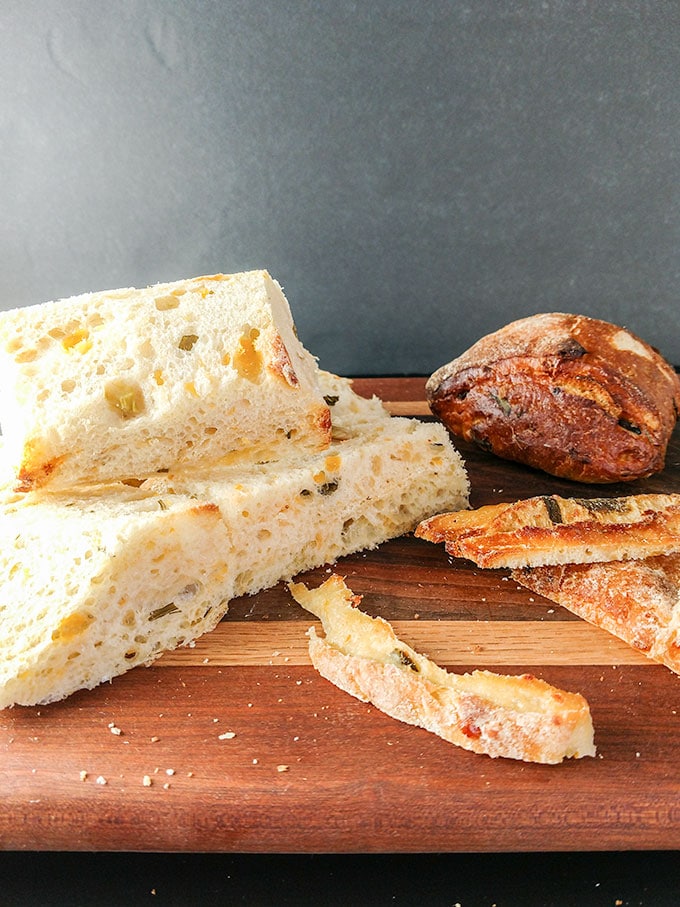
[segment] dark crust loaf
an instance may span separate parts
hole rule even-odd
[[[484,337],[459,357],[436,371],[425,385],[429,407],[453,434],[475,443],[501,457],[523,463],[559,477],[590,483],[629,481],[663,470],[667,446],[680,410],[680,378],[659,352],[624,328],[586,316],[548,312],[516,321]]]

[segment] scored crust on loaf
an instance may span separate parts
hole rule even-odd
[[[512,578],[530,590],[562,606],[583,619],[615,636],[653,660],[662,663],[676,673],[680,673],[680,554],[636,560],[591,564],[572,564],[512,570]]]
[[[0,422],[18,490],[65,488],[85,482],[103,482],[124,477],[144,477],[170,467],[213,464],[225,459],[273,460],[291,449],[323,450],[330,440],[330,412],[318,385],[317,362],[297,339],[290,309],[279,285],[263,270],[230,275],[213,275],[148,287],[92,293],[0,313],[0,369],[4,390],[0,403]]]
[[[587,702],[581,695],[560,690],[530,675],[510,676],[480,670],[467,674],[454,674],[446,671],[398,639],[388,622],[379,617],[374,618],[355,607],[362,598],[353,594],[341,577],[335,574],[313,591],[299,582],[288,586],[295,600],[322,621],[324,637],[319,637],[314,627],[310,628],[309,652],[314,667],[329,681],[362,701],[371,703],[393,718],[425,729],[465,749],[491,756],[554,764],[568,757],[595,756],[592,720]]]
[[[426,383],[426,395],[432,411],[456,435],[508,459],[518,461],[560,477],[585,482],[626,482],[662,470],[668,443],[680,409],[680,377],[658,351],[626,329],[601,320],[565,313],[541,313],[513,322],[484,337],[457,358],[437,370]]]
[[[537,566],[578,562],[583,563],[641,558],[680,551],[680,494],[641,494],[608,498],[566,498],[556,495],[537,496],[510,504],[487,505],[476,510],[440,514],[425,520],[416,529],[416,536],[434,542],[444,542],[447,552],[454,556],[467,558],[485,568]]]
[[[442,426],[389,416],[375,401],[357,397],[346,381],[327,375],[324,386],[338,391],[332,405],[345,440],[334,440],[326,451],[276,463],[171,472],[140,483],[93,486],[74,492],[16,495],[0,511],[3,546],[0,561],[0,639],[5,639],[0,668],[0,706],[55,701],[81,688],[89,688],[209,631],[227,610],[229,598],[256,592],[360,549],[370,548],[410,530],[427,515],[447,507],[466,507],[469,485],[462,461]],[[55,632],[64,625],[70,632]]]

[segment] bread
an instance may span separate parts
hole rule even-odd
[[[482,567],[518,567],[579,562],[583,563],[640,558],[680,551],[680,494],[643,494],[613,498],[566,498],[555,495],[538,496],[510,504],[487,505],[476,510],[442,514],[426,519],[416,528],[416,536],[434,542],[444,542],[448,554],[469,559]]]
[[[0,611],[0,709],[16,703],[27,705],[60,699],[80,688],[90,688],[195,637],[199,631],[211,628],[224,613],[223,600],[233,582],[225,573],[225,557],[230,537],[216,506],[179,495],[162,499],[105,498],[64,504],[47,501],[31,506],[5,507],[0,519],[0,569],[2,596]]]
[[[553,313],[541,314],[518,320],[483,338],[457,358],[437,370],[426,383],[426,395],[432,411],[457,436],[476,443],[500,457],[517,461],[560,477],[589,483],[629,481],[650,475],[664,468],[667,446],[680,409],[680,377],[655,349],[622,327],[580,315]]]
[[[370,702],[390,716],[408,724],[419,726],[465,749],[495,757],[500,756],[533,762],[557,763],[568,757],[595,755],[592,720],[587,702],[581,695],[562,691],[530,675],[508,676],[479,671],[461,675],[447,672],[397,638],[389,624],[381,618],[373,618],[358,609],[359,596],[355,596],[338,575],[334,574],[320,587],[312,591],[300,583],[292,584],[290,590],[295,600],[321,620],[325,636],[321,639],[313,626],[310,630],[309,653],[315,668],[329,681],[364,702]]]
[[[665,665],[676,673],[680,673],[680,554],[635,560],[592,564],[575,564],[519,569],[512,572],[513,579],[534,592],[563,606],[578,616],[610,633],[650,658]]]
[[[29,705],[57,700],[81,688],[89,689],[211,629],[226,612],[230,598],[260,590],[359,549],[372,547],[414,528],[423,517],[444,507],[465,507],[469,482],[462,462],[442,425],[389,417],[377,400],[364,400],[353,393],[347,381],[325,374],[318,376],[329,398],[340,437],[321,452],[298,451],[285,462],[224,466],[203,470],[173,470],[144,481],[10,496],[0,511],[0,709],[15,703]]]
[[[135,289],[95,293],[0,313],[0,373],[4,387],[0,403],[0,423],[18,491],[69,486],[148,476],[166,468],[214,465],[226,459],[252,461],[278,459],[291,450],[322,450],[330,442],[330,415],[319,386],[316,362],[296,338],[289,306],[278,284],[263,270],[226,276],[217,275]]]

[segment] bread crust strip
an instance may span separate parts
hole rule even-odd
[[[467,558],[484,568],[508,568],[637,559],[680,552],[680,494],[642,494],[615,498],[566,498],[556,495],[537,496],[510,504],[489,505],[475,510],[440,514],[422,522],[416,529],[416,536],[434,542],[444,542],[447,552],[453,556]]]
[[[592,564],[575,564],[521,569],[512,571],[512,578],[532,591],[561,605],[581,618],[613,635],[653,660],[662,663],[676,673],[680,673],[680,554],[637,560]]]
[[[370,702],[391,717],[425,729],[458,746],[477,753],[531,762],[555,764],[568,757],[578,758],[595,754],[592,721],[587,701],[579,694],[562,691],[531,675],[507,676],[486,671],[458,674],[448,672],[398,639],[389,623],[379,617],[373,618],[356,607],[361,597],[353,594],[340,576],[334,574],[316,590],[310,590],[302,583],[291,583],[289,588],[294,600],[321,620],[325,636],[319,638],[314,627],[309,630],[309,650],[312,663],[322,676],[361,701]]]

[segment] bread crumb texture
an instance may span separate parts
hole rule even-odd
[[[0,313],[0,368],[5,389],[0,405],[0,425],[9,441],[8,450],[18,489],[25,491],[41,487],[66,488],[82,483],[151,475],[160,468],[215,464],[225,456],[250,461],[279,458],[292,450],[320,450],[330,442],[330,416],[319,386],[316,362],[298,340],[289,307],[281,288],[264,270],[231,275],[216,275],[149,287],[88,294]]]
[[[338,437],[317,453],[301,448],[279,462],[224,463],[207,469],[172,469],[149,478],[79,486],[76,490],[7,495],[0,522],[0,707],[58,700],[78,689],[89,689],[180,645],[188,645],[222,619],[232,597],[253,593],[355,551],[372,547],[412,529],[429,513],[467,506],[469,485],[464,465],[442,425],[390,417],[379,402],[358,397],[347,381],[320,371],[318,377],[322,397],[328,396]]]

